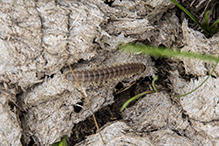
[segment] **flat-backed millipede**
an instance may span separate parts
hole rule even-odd
[[[140,73],[144,72],[145,68],[146,68],[144,64],[140,63],[124,63],[126,64],[117,65],[109,67],[100,68],[89,70],[75,70],[74,73],[79,83],[100,82],[101,82],[112,79],[125,77],[128,76],[138,73]],[[65,74],[65,78],[70,81],[75,82],[75,79],[71,71],[69,71]]]

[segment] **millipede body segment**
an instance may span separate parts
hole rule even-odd
[[[140,63],[127,63],[125,64],[117,65],[109,67],[100,68],[89,70],[75,70],[74,73],[79,83],[100,82],[101,82],[112,79],[125,77],[131,75],[144,72],[145,68],[146,68],[144,64]],[[65,78],[70,81],[75,82],[77,82],[76,81],[71,71],[69,71],[65,74]]]

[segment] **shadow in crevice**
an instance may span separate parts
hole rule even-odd
[[[99,126],[100,128],[109,122],[121,120],[122,118],[122,116],[120,110],[123,104],[134,95],[136,95],[146,90],[146,88],[149,89],[149,88],[148,84],[151,82],[149,77],[144,79],[140,79],[137,83],[132,86],[127,90],[117,95],[116,94],[114,100],[115,102],[114,103],[103,108],[96,112],[95,115],[96,118]],[[74,145],[82,141],[88,136],[97,133],[97,131],[92,115],[85,120],[75,125],[73,129],[72,128],[72,133],[70,137],[68,138],[67,139],[67,143],[70,145]],[[119,83],[116,85],[116,89],[120,89],[123,87],[121,83]],[[131,106],[137,101],[135,101],[128,106]]]

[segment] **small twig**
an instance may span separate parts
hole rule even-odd
[[[80,12],[74,21],[72,25],[69,30],[70,31],[74,26],[74,25],[79,18],[80,14],[82,13]]]
[[[134,82],[128,86],[120,90],[114,94],[114,96],[119,94],[127,90],[133,85],[137,82],[136,81]]]
[[[105,145],[105,141],[103,139],[102,135],[101,135],[99,127],[97,122],[93,111],[91,107],[91,105],[89,101],[84,92],[84,91],[79,83],[77,78],[74,73],[73,69],[72,69],[70,64],[67,59],[68,59],[66,55],[66,59],[71,72],[75,79],[75,80],[81,91],[81,92],[85,99],[91,112],[96,126],[99,134],[101,138],[104,145]],[[72,81],[71,83],[73,84]]]

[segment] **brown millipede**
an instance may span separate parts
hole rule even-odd
[[[75,70],[74,73],[80,83],[91,82],[100,82],[112,79],[124,77],[138,73],[142,73],[145,69],[146,68],[144,64],[140,63],[125,63],[125,64],[110,66],[112,67],[107,67],[95,69],[89,70]],[[65,79],[69,80],[70,81],[75,82],[75,79],[71,71],[68,71],[65,75]]]

